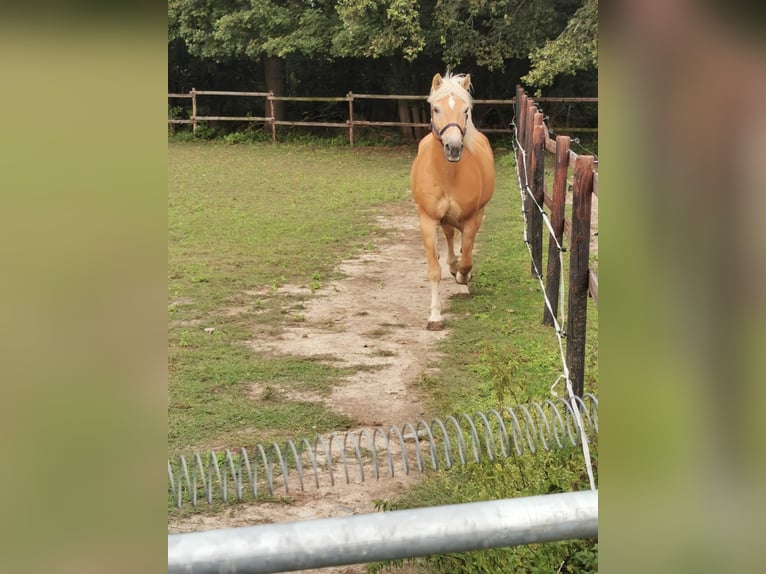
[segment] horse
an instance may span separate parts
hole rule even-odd
[[[418,143],[418,153],[412,164],[410,175],[411,192],[417,206],[420,230],[427,260],[427,272],[431,290],[430,313],[426,330],[438,331],[444,328],[438,289],[442,273],[437,251],[437,228],[441,227],[447,242],[447,262],[451,273],[458,284],[468,285],[471,278],[473,246],[484,216],[484,209],[494,193],[495,175],[493,152],[486,136],[477,130],[471,119],[472,104],[470,75],[462,74],[453,75],[449,72],[443,77],[437,73],[433,78],[428,102],[431,107],[430,132]],[[454,250],[454,235],[457,228],[461,233],[461,250],[459,262]]]

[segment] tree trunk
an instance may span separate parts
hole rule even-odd
[[[415,83],[415,74],[412,65],[405,62],[399,58],[394,58],[391,62],[392,73],[390,78],[391,82],[391,89],[396,93],[410,93]],[[400,122],[414,123],[419,121],[419,115],[416,109],[417,104],[413,105],[412,101],[404,100],[398,100],[398,113]],[[410,126],[402,126],[401,129],[405,138],[418,141],[420,129]]]
[[[424,114],[423,104],[419,103],[411,102],[410,105],[412,121],[418,123],[426,123],[430,121],[430,117],[426,118]],[[415,139],[419,140],[427,134],[431,130],[427,128],[423,128],[413,127],[413,134]]]
[[[264,58],[265,70],[266,90],[272,92],[274,96],[284,96],[286,92],[285,60],[281,58],[269,56]],[[281,101],[274,101],[274,115],[277,120],[281,120],[285,119],[285,102]],[[270,110],[267,103],[266,116],[270,115]]]
[[[409,104],[406,100],[398,100],[399,122],[408,123],[412,122],[411,111]],[[406,139],[415,139],[415,136],[413,128],[409,126],[402,126],[401,129],[403,134]]]

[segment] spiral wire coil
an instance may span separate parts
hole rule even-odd
[[[441,419],[435,418],[430,424],[423,420],[398,426],[365,428],[328,435],[317,435],[311,442],[306,438],[288,441],[281,446],[275,442],[265,447],[258,443],[250,453],[244,448],[222,452],[211,451],[206,455],[179,456],[175,464],[168,460],[169,496],[179,509],[186,502],[196,507],[202,498],[208,503],[242,501],[249,497],[272,496],[283,488],[286,495],[292,487],[304,491],[307,479],[312,479],[316,488],[320,489],[320,476],[328,476],[330,487],[336,484],[336,472],[341,472],[346,484],[350,484],[354,468],[360,482],[365,482],[366,470],[379,480],[383,466],[391,478],[397,471],[408,475],[413,466],[423,473],[429,465],[434,470],[486,459],[506,458],[580,445],[580,439],[571,402],[564,398],[473,413],[473,417],[465,413]],[[598,400],[593,394],[585,394],[583,398],[575,397],[589,442],[598,435]]]

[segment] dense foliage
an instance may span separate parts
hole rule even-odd
[[[545,88],[545,95],[595,96],[597,69],[597,0],[170,0],[168,6],[169,46],[169,91],[177,92],[191,89],[272,90],[276,94],[303,95],[342,95],[351,90],[360,93],[424,93],[434,73],[448,68],[471,73],[485,98],[511,97],[522,78],[530,89]]]
[[[584,0],[583,4],[572,17],[564,30],[556,39],[548,41],[544,46],[534,51],[530,56],[533,66],[532,70],[522,80],[531,85],[543,87],[553,84],[556,76],[565,74],[574,75],[579,71],[598,67],[598,0]]]

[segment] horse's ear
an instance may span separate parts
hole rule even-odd
[[[471,78],[470,74],[466,74],[460,83],[463,88],[467,91],[469,91],[471,84]]]
[[[442,76],[438,73],[436,73],[432,79],[432,83],[431,90],[435,91],[441,86],[442,82]]]

